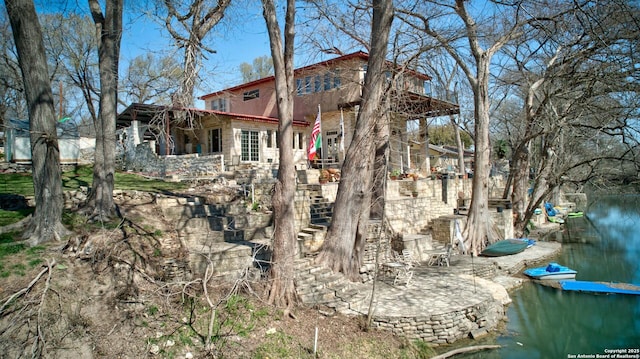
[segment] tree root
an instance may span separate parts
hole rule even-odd
[[[31,220],[32,216],[31,214],[17,222],[12,224],[0,227],[0,234],[2,234],[17,231],[22,231],[27,227]]]
[[[2,316],[3,312],[13,301],[15,299],[21,296],[30,291],[44,274],[51,271],[52,267],[57,263],[52,259],[42,271],[24,288],[10,296],[8,299],[6,299],[0,308],[0,316]]]

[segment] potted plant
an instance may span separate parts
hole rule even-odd
[[[319,182],[320,184],[324,184],[328,182],[330,178],[330,173],[326,170],[324,169],[320,171]]]
[[[400,170],[396,169],[394,169],[390,174],[390,178],[391,180],[395,180],[399,179],[401,174]]]

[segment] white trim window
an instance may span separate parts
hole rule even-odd
[[[259,162],[259,131],[241,130],[241,161],[246,162]]]

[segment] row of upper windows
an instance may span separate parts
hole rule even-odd
[[[322,74],[313,75],[300,78],[296,78],[296,94],[299,96],[326,91],[341,87],[341,83],[340,70],[335,70]],[[429,93],[429,89],[427,87],[431,84],[418,78],[412,77],[407,78],[401,75],[395,78],[397,88],[404,90],[422,94]],[[211,110],[228,111],[228,103],[227,98],[219,98],[211,100],[210,104]],[[260,97],[260,89],[253,89],[243,92],[243,101],[248,101]],[[392,73],[386,70],[385,75],[389,82],[392,77]],[[367,64],[362,67],[362,80],[367,70]]]
[[[296,93],[298,96],[325,91],[328,91],[341,86],[340,70],[335,70],[337,71],[328,72],[322,75],[308,76],[296,79]],[[228,103],[227,98],[217,98],[210,101],[210,110],[228,111]],[[247,101],[259,98],[260,96],[260,89],[254,89],[243,92],[243,101]]]
[[[336,88],[340,88],[341,84],[340,71],[335,69],[334,71],[316,75],[314,76],[307,76],[303,78],[296,78],[296,93],[298,96],[325,91],[329,91]]]

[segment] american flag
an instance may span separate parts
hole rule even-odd
[[[311,162],[316,156],[318,149],[322,148],[321,129],[321,114],[320,105],[318,105],[318,113],[313,127],[309,144],[308,149],[308,157]]]

